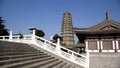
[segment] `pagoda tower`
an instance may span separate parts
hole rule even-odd
[[[72,21],[71,14],[67,11],[63,14],[62,27],[62,32],[61,30],[62,33],[61,34],[63,41],[62,43],[66,45],[70,45],[74,44],[74,35],[73,30]]]

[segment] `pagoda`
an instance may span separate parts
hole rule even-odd
[[[63,41],[62,43],[66,45],[70,45],[74,44],[74,37],[73,30],[72,21],[71,14],[67,11],[63,14],[62,27],[62,32],[61,30],[62,33],[61,34]]]

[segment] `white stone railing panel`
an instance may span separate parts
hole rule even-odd
[[[35,36],[35,37],[34,39],[32,35],[23,35],[23,38],[20,38],[20,36],[10,36],[12,37],[6,36],[0,36],[1,41],[2,40],[6,40],[16,42],[24,43],[33,44],[41,48],[43,48],[43,49],[48,51],[65,59],[77,64],[86,68],[89,68],[89,52],[86,53],[88,54],[80,54],[68,49],[64,47],[60,46],[60,44],[52,43],[52,42],[45,39],[41,37]],[[12,39],[9,39],[10,38]]]
[[[51,42],[51,41],[46,40],[40,37],[38,37],[36,35],[37,41],[42,41],[42,42],[37,42],[38,44],[42,44],[42,46],[44,46],[44,47],[46,50],[51,51],[53,53],[62,57],[64,57],[66,59],[70,61],[77,63],[78,65],[81,65],[83,66],[86,67],[87,64],[90,65],[88,64],[90,62],[88,61],[89,56],[87,56],[87,54],[80,54],[66,48],[65,47],[59,46],[59,48],[60,50],[59,50],[59,53],[58,50],[56,50],[58,48],[58,45],[54,43]],[[43,45],[43,44],[45,44]],[[40,46],[41,46],[41,45]],[[88,66],[87,66],[88,67]]]

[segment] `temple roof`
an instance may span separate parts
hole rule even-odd
[[[76,33],[83,34],[100,34],[113,33],[120,33],[120,23],[110,19],[109,15],[108,14],[107,12],[106,14],[106,20],[105,20],[102,22],[96,25],[89,28],[74,28],[74,32]]]

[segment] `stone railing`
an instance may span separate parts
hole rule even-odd
[[[88,49],[86,49],[86,53],[84,54],[80,54],[71,50],[68,49],[60,45],[60,41],[58,38],[57,43],[52,43],[52,42],[41,37],[40,37],[33,35],[23,35],[23,38],[20,38],[20,36],[15,36],[9,35],[11,36],[0,36],[0,40],[2,40],[16,42],[22,43],[33,44],[45,50],[49,51],[49,52],[59,56],[60,57],[61,57],[78,65],[82,66],[86,68],[89,68],[89,54]]]
[[[50,41],[44,39],[40,37],[36,36],[36,40],[35,44],[46,50],[55,54],[56,55],[58,55],[63,58],[75,63],[81,66],[88,68],[89,66],[89,53],[87,49],[86,48],[86,53],[84,54],[80,54],[71,50],[68,49],[60,45],[60,41],[58,38],[57,43],[58,44],[53,43]]]

